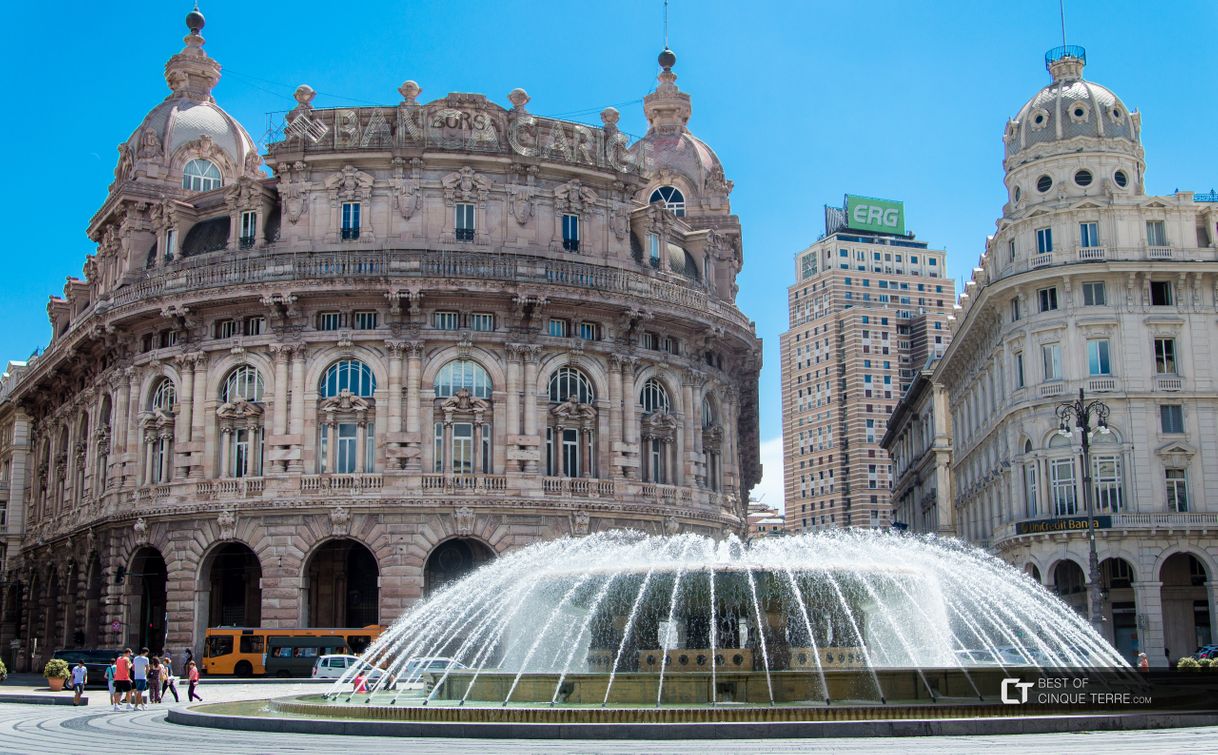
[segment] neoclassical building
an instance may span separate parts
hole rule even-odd
[[[1084,392],[1087,402],[1100,399],[1108,408],[1107,427],[1090,435],[1091,496],[1099,529],[1097,539],[1104,632],[1128,658],[1142,648],[1158,666],[1212,640],[1218,594],[1218,212],[1218,196],[1179,191],[1169,196],[1147,196],[1140,117],[1109,89],[1082,78],[1085,51],[1071,47],[1052,50],[1045,60],[1052,81],[1024,104],[1004,128],[1006,203],[960,303],[950,343],[925,389],[907,398],[901,421],[886,440],[896,457],[899,490],[914,491],[912,518],[936,530],[948,524],[962,538],[989,548],[1088,613],[1089,551],[1081,433],[1057,414],[1060,405]],[[944,452],[950,453],[950,486],[937,474]]]
[[[691,97],[677,88],[673,53],[664,50],[657,89],[645,97],[648,134],[633,142],[617,128],[618,111],[605,108],[598,127],[531,115],[525,90],[512,90],[507,109],[477,94],[453,94],[424,103],[413,80],[399,86],[400,103],[383,107],[323,108],[306,85],[263,153],[212,97],[221,67],[203,51],[203,17],[191,12],[184,47],[164,67],[170,92],[122,144],[110,194],[87,227],[97,249],[48,307],[54,338],[41,356],[11,370],[0,391],[0,425],[10,548],[4,561],[0,644],[19,670],[39,664],[55,647],[130,645],[199,650],[206,626],[352,626],[391,621],[414,601],[498,553],[544,539],[627,527],[655,533],[744,531],[747,495],[759,478],[757,405],[761,342],[734,301],[742,262],[741,228],[728,199],[732,188],[714,151],[688,131]]]

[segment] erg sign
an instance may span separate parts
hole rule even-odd
[[[848,228],[903,235],[905,231],[903,202],[852,195],[845,195],[845,207]]]

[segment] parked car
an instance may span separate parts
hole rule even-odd
[[[1218,644],[1210,644],[1199,647],[1193,655],[1193,659],[1200,660],[1206,658],[1213,659],[1218,658]]]
[[[423,658],[412,658],[407,661],[400,677],[405,680],[415,679],[426,673],[441,675],[447,670],[466,670],[468,666],[455,659],[446,657],[425,657]]]
[[[353,667],[365,669],[368,683],[375,683],[385,674],[382,669],[370,666],[367,662],[357,656],[342,654],[330,654],[318,658],[312,669],[312,678],[319,679],[338,679],[344,676]]]
[[[54,652],[52,657],[66,661],[70,668],[74,668],[78,660],[83,660],[88,671],[88,687],[99,687],[104,689],[106,685],[105,672],[109,665],[115,661],[119,654],[119,650],[93,649],[62,649]]]

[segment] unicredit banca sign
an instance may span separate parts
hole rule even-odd
[[[853,195],[845,195],[845,205],[847,228],[894,234],[905,234],[904,211],[903,202]]]

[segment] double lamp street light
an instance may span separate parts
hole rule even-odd
[[[1091,433],[1107,434],[1109,430],[1107,422],[1110,410],[1108,406],[1099,400],[1086,401],[1084,391],[1080,388],[1077,400],[1060,403],[1056,412],[1059,419],[1059,433],[1068,438],[1072,437],[1074,428],[1078,430],[1081,436],[1083,492],[1088,522],[1089,556],[1089,595],[1090,621],[1095,631],[1103,636],[1102,626],[1103,618],[1099,563],[1096,544],[1095,521],[1093,507],[1092,470],[1090,455],[1090,443]]]

